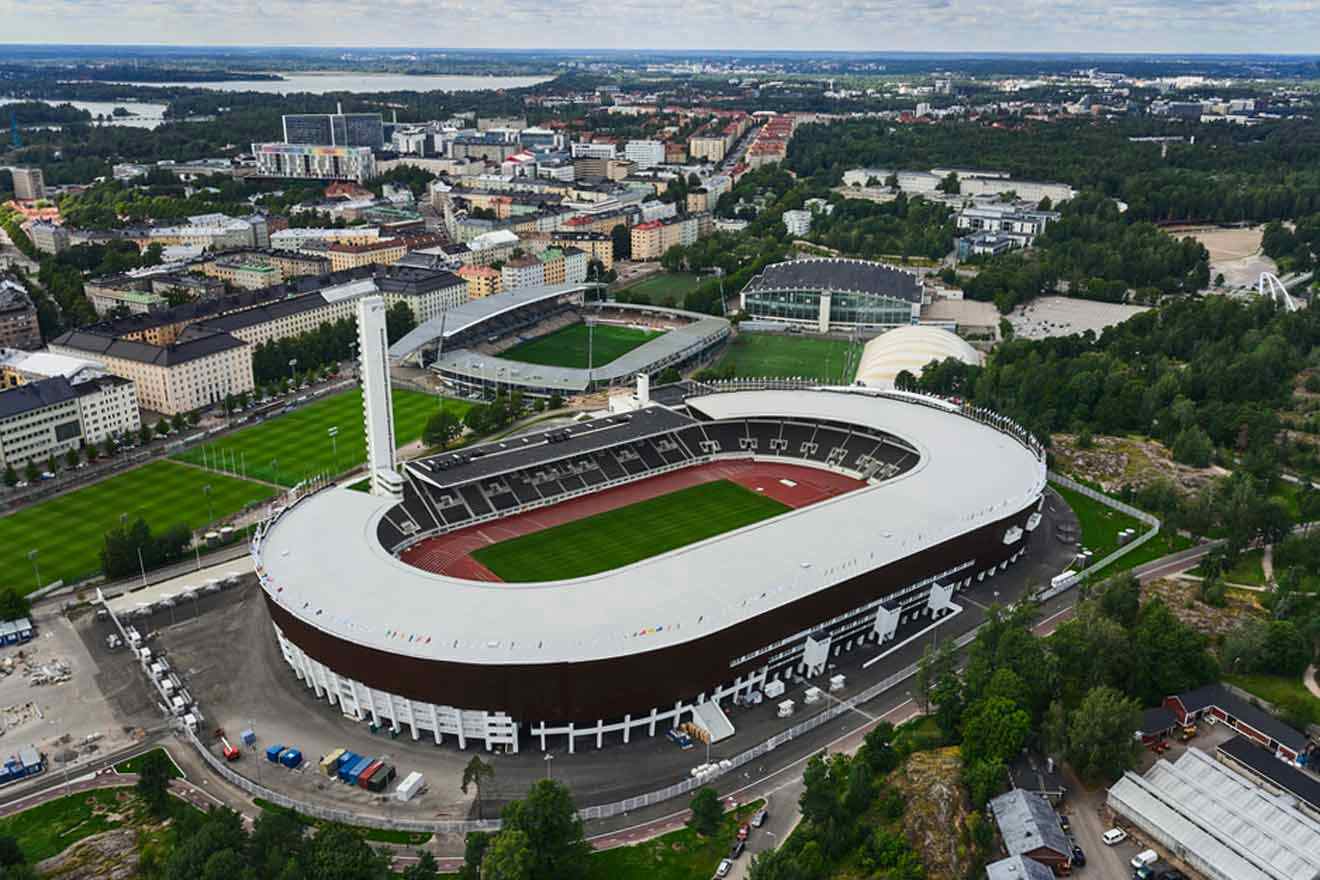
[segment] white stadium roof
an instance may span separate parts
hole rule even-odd
[[[396,502],[344,488],[329,489],[304,499],[274,522],[263,541],[259,569],[270,597],[292,615],[334,636],[384,651],[438,661],[497,664],[588,661],[653,650],[705,637],[856,575],[859,567],[876,568],[1019,511],[1044,490],[1044,462],[1008,434],[939,407],[841,389],[834,391],[742,391],[690,398],[688,402],[716,419],[770,415],[830,419],[873,427],[898,436],[920,452],[918,465],[899,477],[621,568],[573,580],[525,584],[475,582],[426,572],[392,557],[377,539],[377,522]]]
[[[891,389],[898,374],[905,370],[918,377],[928,363],[953,357],[971,365],[980,365],[981,355],[962,338],[947,330],[934,326],[913,325],[895,328],[867,342],[860,360],[855,379],[871,387]]]

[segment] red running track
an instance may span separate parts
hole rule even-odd
[[[550,506],[465,528],[419,542],[403,552],[401,559],[413,566],[430,572],[463,579],[499,582],[500,578],[470,556],[472,552],[482,547],[633,504],[690,487],[723,479],[732,481],[773,498],[791,508],[801,508],[861,487],[865,482],[840,474],[799,465],[735,460],[691,467],[571,499]]]

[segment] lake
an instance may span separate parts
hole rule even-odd
[[[132,101],[95,101],[57,100],[43,100],[42,103],[54,106],[68,104],[78,109],[87,111],[95,117],[107,117],[104,119],[95,119],[93,123],[110,125],[154,129],[162,124],[167,105],[163,104]],[[122,108],[135,115],[129,117],[112,117],[115,108]],[[9,98],[0,98],[0,105],[16,103],[19,99]],[[58,126],[42,126],[49,128],[58,128]]]
[[[306,73],[302,74],[281,74],[284,78],[278,81],[243,81],[245,80],[183,83],[128,83],[134,85],[226,91],[247,91],[274,94],[306,93],[319,94],[334,92],[366,93],[400,91],[449,91],[453,92],[524,88],[548,81],[553,77],[536,76],[407,75],[403,74],[330,73]]]

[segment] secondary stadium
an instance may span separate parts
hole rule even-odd
[[[691,370],[716,358],[731,335],[731,323],[724,318],[669,308],[590,301],[601,285],[586,283],[518,289],[472,300],[422,324],[391,346],[391,359],[415,361],[433,370],[452,394],[490,399],[494,394],[519,392],[530,398],[568,397],[631,382],[639,374],[654,375],[666,369]]]
[[[1038,527],[1046,480],[1045,452],[1029,434],[1004,418],[960,404],[879,389],[814,387],[799,383],[664,386],[648,393],[645,380],[607,416],[405,463],[394,496],[331,487],[300,498],[265,522],[251,548],[282,655],[305,686],[352,717],[435,740],[505,749],[622,740],[665,732],[691,720],[718,736],[733,731],[722,705],[775,698],[786,682],[804,679],[824,686],[832,660],[863,645],[882,651],[900,645],[957,611],[956,594],[995,576],[1026,553],[1028,534]]]

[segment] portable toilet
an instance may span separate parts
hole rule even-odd
[[[339,761],[345,752],[344,748],[338,748],[333,750],[321,759],[320,764],[320,768],[325,775],[333,777],[337,771]]]
[[[845,688],[846,679],[843,674],[836,674],[829,679],[829,690],[833,692],[839,691]]]
[[[764,690],[765,696],[772,699],[775,699],[782,696],[787,688],[782,680],[774,680],[766,683]]]
[[[786,700],[778,703],[778,718],[786,718],[790,717],[794,714],[795,704],[793,700]]]
[[[413,771],[398,786],[395,794],[397,799],[401,801],[409,801],[416,797],[424,788],[424,776],[419,772]]]
[[[17,638],[20,643],[24,643],[30,641],[33,636],[33,626],[28,618],[18,618],[14,623]]]
[[[806,689],[804,696],[804,702],[809,705],[814,704],[820,701],[822,696],[822,691],[818,688],[813,686]]]
[[[280,755],[279,762],[284,766],[290,769],[296,769],[302,762],[302,756],[300,750],[296,748],[288,748]]]
[[[251,747],[255,744],[255,739],[256,739],[254,731],[250,729],[241,730],[240,738],[244,745]]]
[[[280,760],[280,755],[286,749],[282,744],[270,745],[266,750],[266,754],[267,760],[273,763],[278,763]]]

